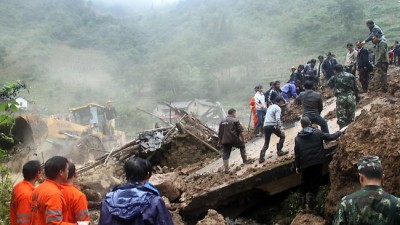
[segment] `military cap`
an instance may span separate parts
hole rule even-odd
[[[365,156],[361,158],[360,159],[357,164],[358,171],[360,171],[364,169],[381,170],[382,170],[381,160],[380,160],[378,156]]]

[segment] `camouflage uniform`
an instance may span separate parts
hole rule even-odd
[[[371,185],[367,185],[360,190],[350,195],[343,197],[337,209],[335,217],[332,224],[335,225],[376,225],[380,224],[385,225],[389,225],[400,224],[400,199],[383,191],[382,186]],[[357,163],[359,171],[365,168],[374,169],[382,169],[379,158],[376,156],[365,156]]]
[[[376,44],[376,50],[375,54],[376,64],[374,70],[374,77],[370,82],[370,89],[373,90],[378,90],[380,89],[385,92],[387,91],[387,78],[388,62],[389,64],[388,57],[388,46],[386,42],[382,40],[377,43]]]
[[[358,97],[358,91],[356,81],[356,77],[349,73],[345,72],[341,72],[341,73],[331,77],[328,81],[328,86],[334,89],[335,95],[337,99],[336,104],[337,123],[341,128],[349,124],[354,120],[355,114],[356,101],[356,97]]]

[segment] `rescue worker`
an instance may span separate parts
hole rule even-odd
[[[262,85],[259,85],[255,87],[257,90],[254,97],[255,99],[256,110],[257,114],[258,122],[257,126],[255,130],[255,133],[257,136],[262,135],[262,123],[264,119],[266,110],[265,112],[266,106],[265,97],[263,92],[263,88]]]
[[[107,104],[104,110],[107,123],[107,128],[108,134],[113,135],[114,135],[115,129],[115,121],[118,116],[115,108],[112,104],[112,101],[108,99]]]
[[[348,50],[347,54],[346,55],[345,65],[346,71],[347,72],[352,74],[355,75],[356,68],[357,56],[358,52],[356,51],[355,50],[352,43],[348,43],[346,46]]]
[[[367,49],[366,50],[360,41],[356,43],[358,50],[359,51],[357,57],[357,68],[359,72],[359,80],[362,86],[363,92],[368,92],[369,76],[370,72],[372,71],[373,67],[369,60],[369,53]]]
[[[353,193],[342,198],[337,208],[336,214],[333,221],[333,225],[354,225],[358,224],[367,225],[373,225],[380,224],[391,225],[400,224],[400,199],[384,191],[382,187],[382,183],[384,175],[381,162],[378,156],[364,156],[358,161],[357,166],[360,185],[361,183],[361,190]]]
[[[285,138],[285,134],[282,130],[281,115],[281,107],[285,105],[285,100],[280,96],[276,98],[276,103],[270,106],[267,110],[267,111],[264,123],[264,133],[265,141],[260,153],[259,163],[261,163],[265,162],[265,154],[267,150],[269,147],[270,139],[273,132],[276,135],[280,138],[278,143],[277,144],[277,154],[278,156],[282,156],[288,153],[287,151],[282,151],[284,143]]]
[[[29,225],[31,221],[31,205],[32,195],[36,181],[40,178],[41,172],[41,165],[39,161],[35,160],[31,160],[24,164],[23,167],[22,172],[24,179],[15,185],[13,189],[10,204],[10,225]]]
[[[382,29],[371,20],[367,20],[369,21],[366,21],[366,26],[369,28],[370,32],[368,36],[362,43],[362,45],[364,45],[368,42],[373,40],[373,36],[377,34],[380,34],[383,40],[385,40],[383,31],[382,30]]]
[[[315,66],[316,64],[316,60],[311,58],[310,63],[306,64],[306,65],[303,72],[304,77],[304,81],[303,84],[306,81],[310,81],[314,83],[316,81],[317,75],[317,70]],[[317,87],[317,84],[315,84],[315,87]]]
[[[321,74],[323,74],[323,72],[322,65],[324,61],[324,57],[321,55],[319,55],[318,58],[318,63],[319,61],[317,72],[317,77],[315,83],[318,84],[318,87],[322,87],[320,86],[325,85],[325,80],[323,75],[321,78]]]
[[[282,96],[282,92],[280,88],[280,81],[275,81],[273,86],[275,87],[270,91],[269,98],[269,100],[268,100],[271,105],[274,104],[276,104],[276,99],[277,97],[281,97]]]
[[[243,163],[247,163],[246,147],[245,146],[243,134],[243,128],[238,119],[236,119],[236,110],[232,108],[228,110],[228,116],[220,122],[219,126],[218,135],[219,140],[218,144],[223,146],[223,161],[224,169],[225,173],[229,173],[229,158],[231,153],[232,147],[240,148],[240,152],[243,162]]]
[[[150,179],[151,174],[147,170],[146,160],[138,157],[133,157],[126,162],[124,166],[125,175],[128,183],[119,185],[106,195],[102,202],[100,214],[99,225],[162,225],[173,225],[172,217],[163,200],[154,189],[144,184]]]
[[[301,193],[301,197],[302,207],[308,210],[313,210],[316,204],[315,200],[318,192],[320,183],[322,178],[323,166],[325,162],[325,153],[323,143],[324,140],[330,141],[335,140],[341,136],[342,132],[341,130],[333,134],[325,133],[311,126],[311,120],[306,116],[301,119],[302,130],[297,135],[295,139],[295,148],[294,146],[295,157],[296,173],[301,174],[302,178]]]
[[[385,92],[387,92],[387,73],[389,61],[388,60],[388,46],[386,42],[381,38],[381,34],[375,34],[372,40],[375,45],[375,62],[376,62],[374,70],[374,78],[371,80],[370,85],[370,89]]]
[[[54,156],[46,161],[44,170],[46,176],[46,180],[41,184],[33,191],[32,198],[32,202],[31,206],[32,210],[31,225],[77,225],[74,223],[64,222],[63,218],[66,216],[67,208],[65,200],[61,192],[60,187],[61,183],[65,183],[67,181],[69,165],[68,161],[65,157],[59,156]]]
[[[310,81],[306,81],[304,85],[304,86],[306,90],[303,92],[301,92],[296,100],[296,103],[302,105],[302,114],[303,116],[307,116],[311,121],[311,122],[316,124],[320,126],[323,133],[329,133],[329,129],[326,120],[320,116],[320,114],[323,110],[323,106],[322,97],[320,93],[312,90],[314,83]]]
[[[256,107],[254,95],[252,98],[251,96],[249,107],[250,107],[253,118],[254,129],[255,127],[256,129],[258,122],[258,120]],[[256,86],[254,89],[256,93],[258,91],[257,88],[259,86]]]
[[[85,195],[79,190],[74,186],[74,181],[77,175],[76,172],[75,164],[69,162],[69,168],[67,180],[65,183],[61,184],[61,191],[66,202],[67,207],[66,216],[63,221],[74,223],[78,221],[90,221],[89,213],[88,208],[88,203]]]
[[[337,99],[336,104],[337,123],[341,129],[351,123],[354,119],[355,115],[356,102],[360,101],[359,100],[358,91],[355,76],[349,73],[343,71],[343,66],[340,64],[338,64],[333,67],[335,75],[332,78],[328,80],[328,86],[334,89],[334,92]]]

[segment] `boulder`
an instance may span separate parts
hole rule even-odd
[[[185,181],[175,172],[170,172],[172,173],[160,174],[156,174],[151,177],[150,182],[152,184],[160,191],[161,195],[167,197],[170,201],[174,201],[180,198],[181,195],[186,186],[185,185]]]
[[[204,219],[200,220],[196,225],[226,225],[228,224],[225,220],[223,216],[216,211],[211,209],[209,209],[207,214]]]

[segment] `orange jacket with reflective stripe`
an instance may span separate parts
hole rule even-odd
[[[65,201],[60,190],[60,186],[55,182],[51,180],[46,179],[43,183],[38,186],[33,192],[32,197],[32,210],[31,225],[76,225],[76,223],[63,222],[63,214],[66,210]]]
[[[64,221],[76,223],[78,221],[90,221],[90,219],[88,209],[88,203],[85,195],[74,186],[70,184],[62,184],[61,187],[61,191],[66,202],[67,207],[67,211],[65,215]]]
[[[10,224],[13,225],[29,225],[31,220],[31,205],[30,207],[32,197],[32,193],[34,189],[34,186],[28,181],[24,180],[15,185],[15,186],[12,192],[12,196],[10,204]]]

